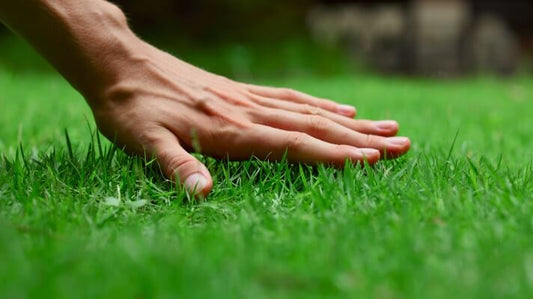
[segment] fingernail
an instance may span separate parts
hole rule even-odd
[[[337,108],[337,112],[341,114],[350,116],[353,115],[356,111],[355,107],[347,105],[339,105]]]
[[[387,138],[387,144],[390,146],[404,146],[409,144],[409,139],[405,137],[389,137],[391,138]]]
[[[377,129],[384,130],[393,130],[397,128],[397,126],[398,126],[396,121],[386,120],[382,121],[375,121],[374,124],[375,125]]]
[[[196,173],[191,175],[186,179],[184,183],[187,189],[191,192],[196,193],[194,194],[200,193],[207,186],[207,182],[206,178],[202,175],[198,173]]]

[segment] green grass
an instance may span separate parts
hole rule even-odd
[[[393,118],[401,121],[401,134],[412,137],[412,152],[399,160],[381,162],[373,168],[362,169],[348,165],[344,170],[254,161],[234,163],[204,159],[216,180],[211,196],[202,203],[190,202],[181,190],[161,177],[156,165],[126,156],[92,134],[92,117],[82,98],[55,74],[0,70],[0,298],[42,297],[134,297],[307,297],[336,296],[393,298],[526,297],[533,291],[533,162],[532,147],[533,78],[499,80],[488,78],[441,81],[357,76],[258,81],[262,83],[284,85],[356,105],[362,118]],[[65,128],[72,146],[67,146]]]

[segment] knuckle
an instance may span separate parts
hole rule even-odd
[[[299,150],[306,145],[307,141],[307,135],[303,133],[295,132],[290,132],[287,137],[286,148],[289,151],[295,151]]]
[[[314,115],[312,115],[308,117],[309,121],[309,130],[313,132],[313,133],[322,134],[329,131],[331,129],[331,125],[330,123],[327,119],[320,116]]]
[[[303,104],[302,107],[302,113],[312,115],[321,115],[321,112],[319,108],[315,106],[308,104]]]
[[[334,147],[334,152],[338,154],[336,156],[335,158],[337,163],[342,166],[342,163],[343,165],[346,159],[354,160],[351,157],[350,151],[353,149],[351,146],[340,144],[335,144]]]
[[[212,106],[213,100],[213,98],[209,95],[206,93],[201,93],[195,96],[194,97],[194,103],[197,108],[204,109]]]
[[[185,157],[182,155],[172,155],[170,153],[164,154],[162,154],[167,156],[164,158],[166,162],[166,167],[168,171],[169,174],[174,175],[182,173],[187,169],[191,168],[195,168],[197,166],[197,162],[191,157]]]
[[[248,107],[242,107],[241,111],[245,119],[250,120],[254,122],[263,118],[264,118],[264,113],[260,110],[262,109],[256,109],[258,108],[252,105]]]
[[[248,96],[250,101],[258,105],[266,107],[270,107],[271,105],[270,101],[266,98],[252,94],[249,94]]]
[[[138,139],[140,143],[144,146],[148,148],[153,148],[155,147],[162,142],[164,138],[159,134],[153,133],[148,130],[144,130],[144,131],[138,133]]]
[[[157,153],[157,157],[160,163],[162,163],[166,166],[170,168],[171,167],[172,163],[175,163],[174,158],[171,151],[169,150],[164,149],[160,149]]]
[[[215,126],[210,129],[207,134],[211,143],[216,144],[218,148],[226,148],[234,146],[240,144],[243,137],[248,135],[250,130],[252,127],[251,123],[244,121],[240,121],[237,123],[228,122],[228,121],[224,119],[220,119]]]
[[[277,114],[272,111],[272,109],[267,109],[265,108],[259,109],[256,107],[251,107],[249,108],[244,110],[245,115],[247,115],[247,119],[251,120],[252,122],[257,123],[268,124],[272,122],[277,118]]]
[[[365,145],[370,146],[374,145],[376,142],[376,137],[374,135],[368,134],[366,134],[365,133],[364,138]]]
[[[282,96],[288,98],[295,98],[299,96],[299,94],[296,90],[289,88],[282,88],[281,91]]]
[[[218,115],[214,117],[215,123],[219,125],[218,126],[219,128],[228,129],[232,131],[238,132],[242,130],[249,129],[252,124],[246,117],[241,114],[237,115]]]

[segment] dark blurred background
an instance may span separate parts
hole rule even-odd
[[[251,77],[255,75],[286,75],[312,73],[327,74],[365,70],[383,73],[438,76],[456,76],[475,73],[487,73],[506,75],[532,71],[531,56],[533,49],[533,0],[397,0],[393,1],[365,0],[340,1],[336,0],[208,0],[117,0],[113,2],[122,7],[135,31],[143,37],[170,52],[213,71],[237,77]],[[8,30],[0,28],[3,52],[2,65],[24,67],[24,62],[8,61],[18,51],[13,38],[6,38]]]

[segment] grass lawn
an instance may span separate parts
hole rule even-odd
[[[45,72],[19,72],[0,67],[0,287],[0,298],[46,297],[137,297],[251,297],[305,297],[336,296],[393,298],[414,297],[426,298],[527,297],[533,290],[533,77],[501,80],[487,78],[440,81],[359,76],[323,78],[304,77],[287,80],[258,80],[258,83],[283,85],[356,105],[361,118],[395,118],[401,123],[401,134],[412,138],[412,152],[399,160],[381,162],[373,168],[362,169],[348,165],[344,170],[255,161],[237,163],[204,159],[216,180],[211,196],[203,203],[186,201],[186,195],[161,177],[157,168],[113,150],[105,140],[99,144],[92,131],[92,117],[82,98],[57,75]],[[66,145],[65,128],[69,133],[71,148]]]

